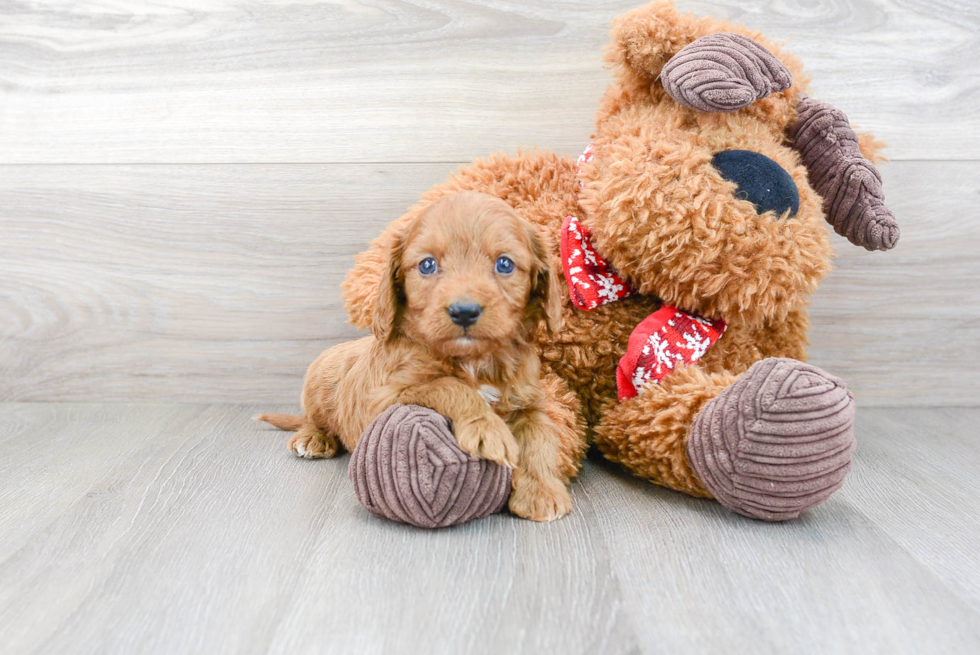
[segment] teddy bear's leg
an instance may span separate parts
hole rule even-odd
[[[691,466],[686,454],[687,441],[694,418],[705,405],[720,394],[737,379],[731,374],[707,374],[696,365],[676,369],[659,384],[648,386],[640,395],[610,406],[594,429],[594,441],[607,459],[622,465],[635,475],[665,486],[699,497],[712,497]]]
[[[606,455],[640,477],[693,495],[714,497],[731,510],[750,517],[773,521],[795,518],[801,512],[820,503],[840,487],[850,466],[854,443],[853,432],[854,402],[842,381],[810,365],[792,359],[770,358],[758,362],[738,378],[728,374],[706,374],[696,366],[675,370],[658,385],[651,385],[640,395],[612,407],[596,428],[596,442]]]

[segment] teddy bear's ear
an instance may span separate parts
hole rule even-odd
[[[612,65],[619,82],[628,89],[648,90],[658,78],[666,93],[682,106],[701,112],[734,112],[775,93],[787,90],[800,80],[800,90],[807,84],[799,61],[757,32],[718,19],[681,14],[671,2],[655,2],[627,13],[613,20],[612,41],[605,60]]]
[[[696,39],[713,31],[710,21],[679,12],[672,2],[656,2],[635,9],[614,19],[611,32],[612,40],[605,58],[615,69],[621,81],[635,80],[646,86],[659,75],[664,66],[670,58]]]
[[[798,118],[789,128],[787,136],[794,149],[798,151],[807,170],[810,184],[824,199],[824,213],[836,232],[853,243],[869,250],[889,250],[897,244],[900,234],[899,224],[890,210],[885,206],[881,177],[875,166],[863,151],[867,149],[873,157],[878,145],[869,135],[864,135],[864,143],[851,127],[845,114],[832,106],[802,95],[796,109]]]
[[[661,81],[667,93],[679,104],[696,111],[725,113],[737,111],[773,93],[788,89],[793,83],[792,75],[788,69],[773,53],[752,39],[735,33],[721,32],[698,38],[672,57],[661,70]]]

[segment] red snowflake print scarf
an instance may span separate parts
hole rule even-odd
[[[698,361],[725,332],[727,323],[720,319],[709,319],[665,305],[641,322],[633,331],[629,339],[626,354],[620,359],[616,372],[618,397],[620,401],[640,395],[648,384],[658,384],[680,363],[690,364]],[[567,216],[562,223],[560,246],[563,269],[571,300],[578,309],[587,311],[638,293],[626,280],[619,276],[606,260],[597,253],[591,242],[591,231],[574,216]],[[578,161],[578,168],[593,159],[591,143]]]

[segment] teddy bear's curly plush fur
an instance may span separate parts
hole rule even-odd
[[[808,300],[831,267],[832,250],[821,197],[810,186],[807,169],[787,137],[807,84],[799,61],[759,33],[718,20],[682,15],[670,3],[653,3],[616,19],[607,56],[615,79],[599,103],[591,160],[577,167],[575,160],[538,150],[476,161],[424,195],[420,203],[392,225],[410,222],[430,201],[458,190],[474,189],[500,197],[552,236],[554,265],[562,264],[558,244],[564,217],[573,216],[591,231],[594,248],[640,293],[586,312],[564,297],[564,330],[551,335],[542,324],[537,333],[551,415],[566,435],[562,457],[566,471],[577,467],[589,437],[608,459],[655,483],[700,497],[715,497],[736,512],[769,520],[787,519],[831,495],[849,468],[852,448],[853,400],[840,380],[802,362],[807,356]],[[700,37],[725,32],[746,36],[775,55],[792,76],[792,85],[735,111],[712,113],[682,106],[668,94],[658,76],[671,57]],[[622,401],[617,398],[616,369],[635,326],[664,305],[727,322],[727,332],[694,364],[678,366],[661,381]],[[760,153],[787,172],[798,190],[799,210],[793,215],[758,210],[712,163],[715,154],[732,150]],[[342,290],[353,324],[369,326],[390,228],[359,256]],[[859,142],[866,157],[875,158],[876,141],[864,135]]]

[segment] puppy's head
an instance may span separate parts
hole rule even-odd
[[[440,198],[420,213],[418,217],[392,236],[387,259],[387,274],[382,278],[371,331],[381,341],[401,334],[445,356],[468,358],[486,355],[525,336],[543,316],[553,332],[559,328],[561,309],[559,280],[552,269],[549,245],[542,234],[501,199],[477,192],[460,192]]]

